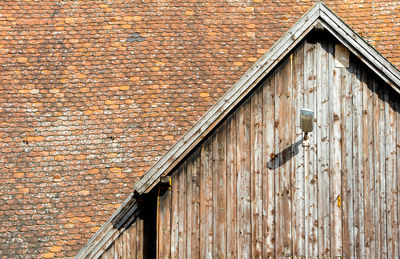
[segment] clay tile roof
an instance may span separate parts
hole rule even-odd
[[[94,0],[90,1],[33,0],[29,1],[0,1],[0,152],[0,257],[73,257],[129,194],[138,178],[230,88],[316,1],[294,0],[269,1],[265,0],[241,1],[134,1],[126,0],[106,1]],[[400,3],[396,1],[325,1],[326,5],[398,68],[400,63]]]

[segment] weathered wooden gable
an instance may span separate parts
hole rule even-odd
[[[126,256],[130,247],[136,247],[136,257],[157,256],[161,258],[190,257],[223,257],[296,256],[399,257],[399,215],[398,192],[400,185],[399,171],[400,127],[399,106],[400,72],[323,5],[320,1],[242,77],[143,177],[136,185],[136,191],[121,206],[76,257]],[[304,107],[311,108],[315,113],[315,128],[310,137],[311,146],[305,151],[299,124],[299,110]],[[166,176],[170,176],[172,187],[165,188]]]
[[[398,174],[400,166],[398,159],[400,139],[399,94],[379,78],[354,55],[348,57],[349,64],[338,59],[343,53],[341,44],[328,34],[323,34],[316,38],[308,38],[284,59],[277,69],[269,74],[260,84],[193,152],[172,174],[172,187],[163,194],[159,204],[158,219],[158,250],[160,258],[212,257],[236,256],[240,258],[266,256],[321,256],[325,257],[342,256],[382,256],[397,257],[399,253],[399,210],[398,201],[399,179]],[[302,146],[302,135],[299,125],[299,112],[304,106],[315,111],[315,128],[310,137],[311,145],[307,153]]]

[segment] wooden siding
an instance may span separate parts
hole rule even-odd
[[[119,227],[120,234],[110,245],[102,247],[99,253],[85,256],[85,258],[155,258],[157,249],[156,236],[160,234],[157,231],[157,204],[161,201],[157,200],[158,194],[155,189],[147,195],[140,197],[137,201],[140,205],[136,212],[131,215],[127,220],[129,223],[122,226],[114,225],[114,227]],[[168,204],[164,198],[161,203],[168,205]],[[163,217],[169,217],[165,214],[162,214]],[[185,175],[177,173],[176,175]],[[172,211],[170,207],[168,211]],[[169,198],[166,195],[165,198]],[[165,243],[165,239],[162,239]]]
[[[350,54],[350,67],[335,67],[335,41],[302,42],[229,116],[172,173],[172,187],[159,197],[157,218],[158,226],[157,254],[159,258],[257,258],[273,256],[365,257],[399,258],[399,218],[400,158],[400,108],[399,95],[354,56]],[[310,135],[310,146],[306,153],[302,144],[302,135],[299,126],[299,111],[303,106],[315,111],[315,129]]]
[[[121,234],[107,249],[101,256],[100,258],[104,259],[125,258],[143,258],[144,251],[143,246],[143,240],[144,242],[143,233],[143,219],[137,218],[128,228],[124,230]]]

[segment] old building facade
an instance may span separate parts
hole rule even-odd
[[[1,175],[0,198],[0,257],[31,258],[73,257],[132,191],[137,180],[254,64],[316,1],[268,1],[264,0],[244,1],[137,1],[125,0],[105,1],[101,0],[85,1],[0,1],[0,62],[0,171]],[[396,1],[369,1],[325,1],[330,8],[398,68],[400,62],[399,42],[400,6]]]
[[[150,258],[250,258],[290,257],[331,258],[335,257],[354,258],[364,257],[383,258],[397,258],[399,254],[399,218],[400,208],[398,198],[400,186],[399,170],[400,138],[400,72],[355,33],[322,3],[318,3],[304,16],[173,146],[135,185],[136,193],[128,198],[125,202],[80,252],[78,258],[126,256]],[[303,107],[314,111],[314,129],[306,138],[300,127],[300,111]]]

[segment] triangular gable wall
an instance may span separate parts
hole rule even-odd
[[[277,66],[310,31],[316,27],[323,27],[333,35],[355,55],[359,58],[382,79],[392,87],[395,91],[400,92],[400,74],[397,69],[334,14],[323,3],[319,2],[311,9],[258,61],[246,73],[190,130],[135,184],[136,194],[148,193],[158,182],[160,176],[168,174],[172,170],[236,107],[259,83],[269,73]],[[135,195],[131,194],[120,207],[77,255],[76,258],[96,257],[106,248],[123,232],[125,228],[115,228],[116,222],[121,226],[129,225],[134,215],[140,207]]]
[[[159,193],[157,229],[158,253],[160,258],[184,256],[188,247],[193,254],[220,257],[226,253],[239,258],[259,257],[300,256],[320,257],[353,256],[354,244],[360,244],[355,256],[361,255],[360,250],[364,249],[367,257],[373,253],[368,244],[373,243],[377,251],[387,251],[389,257],[397,258],[398,222],[397,173],[400,168],[397,156],[400,152],[400,132],[396,123],[400,122],[400,104],[397,93],[328,32],[318,29],[313,31],[290,52],[232,111],[228,116],[221,121],[166,178],[172,178],[170,191]],[[305,107],[314,110],[314,130],[310,133],[307,148],[300,126],[300,110]],[[360,241],[355,233],[364,233],[368,243]],[[381,233],[379,237],[371,233]]]
[[[140,194],[147,192],[156,183],[160,176],[168,174],[181,160],[195,146],[243,99],[270,71],[274,69],[279,62],[316,26],[321,26],[325,28],[353,53],[395,90],[400,93],[400,72],[388,61],[340,19],[321,2],[319,2],[300,19],[268,52],[252,66],[236,84],[203,116],[154,166],[136,183],[135,190]]]

